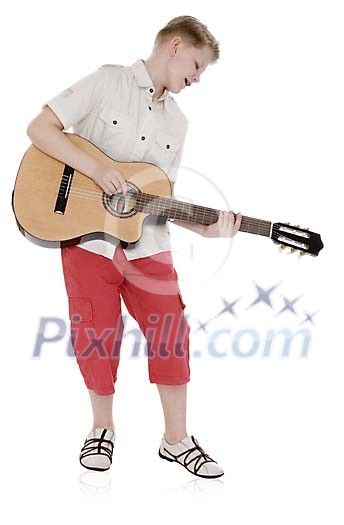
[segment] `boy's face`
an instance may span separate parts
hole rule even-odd
[[[189,45],[184,42],[181,37],[175,36],[170,42],[168,47],[169,55],[169,59],[167,65],[167,73],[166,86],[168,90],[174,93],[178,93],[187,86],[200,81],[200,75],[207,69],[212,57],[212,50],[207,46],[202,48],[198,48]]]

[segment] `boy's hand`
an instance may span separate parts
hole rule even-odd
[[[122,193],[126,195],[128,190],[128,186],[126,182],[120,173],[115,169],[111,167],[104,166],[98,171],[94,174],[93,179],[109,196],[116,193]]]
[[[204,226],[203,230],[202,235],[206,237],[233,237],[238,231],[240,227],[241,221],[242,216],[240,212],[236,214],[236,219],[234,222],[234,216],[233,212],[220,211],[218,221],[210,225]]]

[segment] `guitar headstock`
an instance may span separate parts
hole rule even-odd
[[[302,255],[307,255],[317,256],[323,247],[323,243],[319,234],[310,231],[306,228],[301,228],[298,226],[293,226],[288,223],[274,223],[272,227],[271,237],[274,242],[280,245],[282,249],[289,247],[292,252],[298,251]]]

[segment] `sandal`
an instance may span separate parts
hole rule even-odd
[[[202,478],[218,478],[224,474],[223,468],[207,454],[204,451],[200,446],[198,440],[193,436],[187,436],[179,442],[172,444],[166,441],[165,437],[163,436],[159,451],[159,456],[164,459],[171,462],[178,462],[190,472]]]
[[[112,457],[115,438],[115,433],[111,429],[101,428],[97,428],[89,432],[80,453],[79,460],[81,465],[90,470],[103,471],[108,470],[112,463]]]

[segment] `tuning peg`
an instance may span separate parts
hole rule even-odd
[[[306,255],[306,252],[302,250],[299,250],[300,253],[299,254],[300,257]]]
[[[285,250],[286,246],[282,244],[280,244],[280,251],[281,251]]]
[[[296,249],[291,247],[290,248],[290,253],[292,253],[296,251]]]

